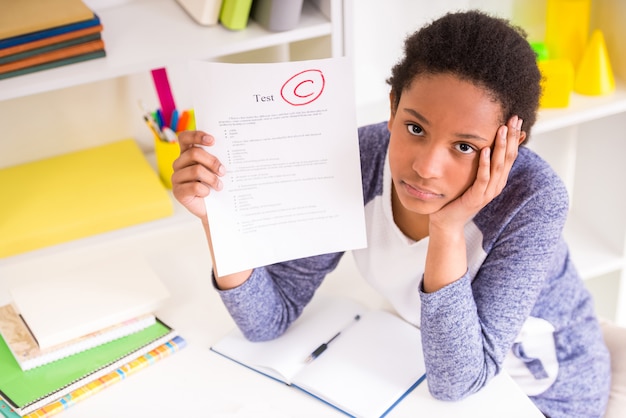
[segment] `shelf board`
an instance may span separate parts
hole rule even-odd
[[[577,270],[583,279],[588,279],[621,270],[626,267],[626,262],[623,254],[620,254],[612,248],[596,235],[592,229],[587,227],[574,216],[572,214],[566,225],[564,232],[565,238],[569,246],[571,255]]]
[[[624,112],[626,112],[626,86],[622,83],[618,83],[616,90],[609,94],[601,96],[585,96],[574,93],[572,93],[569,106],[565,108],[551,109],[541,109],[538,116],[538,120],[533,128],[533,134],[543,133],[571,126]]]
[[[301,19],[297,28],[282,32],[270,32],[251,20],[245,30],[231,31],[220,25],[200,26],[173,0],[137,0],[97,11],[103,25],[103,36],[107,57],[25,75],[0,81],[0,101],[117,77],[175,64],[184,64],[191,59],[211,60],[223,56],[332,34],[332,23],[308,1],[304,2]]]

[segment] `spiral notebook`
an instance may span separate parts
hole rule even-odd
[[[21,368],[26,371],[89,349],[139,331],[155,323],[157,318],[152,314],[146,314],[111,326],[58,345],[45,349],[40,348],[23,320],[12,305],[0,306],[0,334],[11,351]]]
[[[188,344],[181,336],[177,336],[151,351],[131,361],[103,376],[86,384],[66,395],[24,416],[26,418],[47,418],[65,410],[86,399],[140,371],[173,354],[184,348]],[[5,418],[16,418],[20,415],[8,416]]]
[[[91,349],[25,372],[20,368],[4,340],[0,337],[0,395],[14,411],[20,415],[24,415],[66,395],[79,388],[88,382],[93,381],[107,374],[125,364],[151,351],[170,340],[177,335],[176,331],[157,319],[157,323],[141,331]]]

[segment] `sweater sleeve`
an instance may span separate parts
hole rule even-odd
[[[503,361],[526,320],[530,316],[540,293],[550,278],[563,274],[568,252],[563,250],[562,232],[568,209],[568,199],[566,190],[558,179],[539,184],[522,184],[529,179],[519,175],[507,186],[508,192],[501,195],[476,216],[475,221],[483,234],[483,249],[487,255],[474,278],[467,272],[463,277],[438,291],[426,294],[420,289],[422,305],[421,329],[429,390],[437,399],[458,400],[480,389],[501,369]]]
[[[344,253],[333,253],[285,262],[254,269],[250,278],[237,288],[226,290],[218,290],[222,300],[238,327],[249,340],[256,341],[270,340],[279,336],[298,318],[327,274],[335,269]]]

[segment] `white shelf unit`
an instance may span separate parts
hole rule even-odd
[[[351,0],[305,0],[300,21],[294,29],[280,32],[270,32],[250,18],[245,30],[230,31],[221,25],[206,26],[198,25],[175,0],[85,0],[101,19],[107,57],[7,79],[0,81],[0,124],[6,128],[0,144],[0,168],[100,145],[116,140],[134,138],[146,154],[153,149],[153,138],[143,122],[137,102],[141,101],[149,108],[157,108],[158,101],[150,75],[150,69],[166,67],[177,103],[182,109],[191,106],[191,87],[187,81],[187,63],[193,59],[228,62],[304,60],[344,55],[344,9]]]
[[[626,185],[626,165],[620,158],[620,149],[624,146],[626,137],[626,88],[621,82],[614,93],[602,96],[584,96],[573,94],[569,107],[561,109],[542,109],[529,145],[550,163],[564,180],[570,195],[570,214],[566,225],[565,236],[570,246],[572,256],[577,268],[594,296],[597,311],[601,315],[626,326]]]
[[[107,56],[103,58],[25,75],[0,81],[0,126],[12,126],[0,141],[0,168],[91,146],[100,141],[111,141],[133,136],[132,124],[138,125],[151,144],[152,138],[142,123],[136,101],[143,96],[135,95],[138,81],[154,95],[149,77],[150,69],[164,67],[179,71],[191,59],[215,61],[243,61],[247,57],[271,59],[312,59],[344,55],[344,9],[351,0],[305,0],[299,24],[292,30],[277,32],[268,31],[250,18],[245,30],[231,31],[220,25],[204,26],[197,24],[175,0],[93,0],[94,10],[103,24],[103,36]],[[74,250],[81,247],[126,241],[131,236],[141,236],[161,231],[165,241],[168,233],[184,224],[197,221],[171,197],[176,211],[171,217],[6,258],[0,258],[0,266]],[[114,124],[124,126],[114,131],[118,136],[110,136],[107,126]],[[145,155],[155,166],[153,151],[148,147]],[[29,149],[21,153],[15,152],[25,144]],[[40,119],[45,121],[43,129],[37,126]],[[89,98],[93,92],[106,94]],[[97,114],[107,112],[107,119]],[[110,111],[106,106],[121,108]],[[272,54],[272,49],[278,49],[280,53]]]
[[[107,54],[105,58],[57,68],[0,81],[0,101],[128,75],[170,65],[182,63],[190,59],[217,60],[230,55],[309,40],[320,40],[329,44],[325,54],[329,56],[343,56],[343,31],[342,2],[338,0],[305,1],[299,25],[292,30],[281,32],[269,32],[251,19],[245,30],[231,31],[220,25],[206,26],[197,25],[175,0],[129,0],[123,3],[95,11],[103,24],[103,37]],[[307,51],[295,51],[306,57]]]
[[[118,0],[117,5],[96,10],[105,26],[104,35],[108,57],[102,59],[0,81],[0,124],[9,130],[8,139],[5,131],[5,143],[27,140],[29,146],[36,139],[28,137],[29,131],[10,129],[16,125],[24,125],[25,120],[14,122],[20,114],[5,111],[12,110],[12,104],[27,99],[28,110],[34,107],[36,112],[48,111],[50,92],[72,90],[81,85],[99,84],[106,80],[132,78],[135,73],[144,73],[155,67],[178,65],[188,59],[226,60],[269,48],[288,46],[290,59],[301,59],[343,55],[355,42],[366,42],[368,55],[377,57],[388,49],[389,43],[397,44],[398,32],[392,33],[393,39],[385,40],[386,29],[399,24],[393,19],[373,35],[369,24],[361,26],[350,20],[365,9],[383,6],[347,0],[306,0],[301,22],[294,30],[276,33],[266,31],[252,21],[246,30],[235,33],[220,26],[204,27],[198,25],[172,0]],[[565,231],[575,264],[593,293],[599,313],[626,326],[626,188],[623,183],[626,178],[626,164],[621,159],[621,151],[626,139],[626,69],[621,68],[621,81],[613,94],[597,97],[586,97],[574,94],[568,108],[542,110],[529,145],[550,162],[565,181],[571,196],[571,212]],[[128,236],[146,233],[156,228],[165,232],[182,222],[194,222],[182,208],[177,207],[177,214],[172,218],[87,239],[88,243],[122,240]],[[388,102],[384,95],[379,101],[357,104],[361,123],[379,122],[388,116]],[[403,0],[390,9],[384,4],[385,12],[400,13],[414,8],[424,17],[440,15],[443,11],[433,3],[425,1]],[[53,142],[65,146],[63,124],[68,122],[61,119],[50,131],[57,133],[39,144]],[[13,257],[20,260],[69,248],[82,243],[70,244]],[[372,61],[366,60],[356,54],[354,66],[362,72],[371,67]],[[450,4],[450,9],[476,5],[476,1],[459,0]],[[4,147],[0,139],[0,159],[17,148]],[[360,86],[357,79],[356,89],[367,89],[371,87],[370,79]],[[626,52],[622,51],[622,57],[613,57],[624,66]],[[379,43],[368,42],[367,36],[375,36]],[[385,75],[391,63],[382,62]],[[80,103],[66,112],[80,110]],[[3,259],[0,264],[12,263],[13,259]],[[410,29],[415,29],[416,24],[411,18]],[[498,2],[495,9],[503,6]]]

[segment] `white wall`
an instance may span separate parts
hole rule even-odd
[[[545,33],[546,0],[352,0],[353,17],[350,50],[355,62],[356,97],[359,124],[371,123],[385,119],[388,115],[388,88],[385,82],[393,65],[400,57],[405,36],[411,33],[429,21],[449,11],[472,9],[479,9],[509,19],[527,32],[530,41],[542,41]],[[626,0],[592,0],[590,31],[599,27],[603,31],[615,75],[619,79],[626,80],[626,48],[623,43],[626,38]]]
[[[545,17],[545,0],[513,0],[509,1],[495,0],[390,0],[385,1],[373,0],[354,0],[353,5],[354,12],[351,51],[355,64],[356,96],[359,124],[371,123],[388,118],[388,87],[385,81],[390,73],[390,69],[401,56],[404,38],[428,22],[450,11],[470,9],[480,9],[510,19],[515,23],[522,26],[529,34],[530,38],[543,39],[543,21]]]

